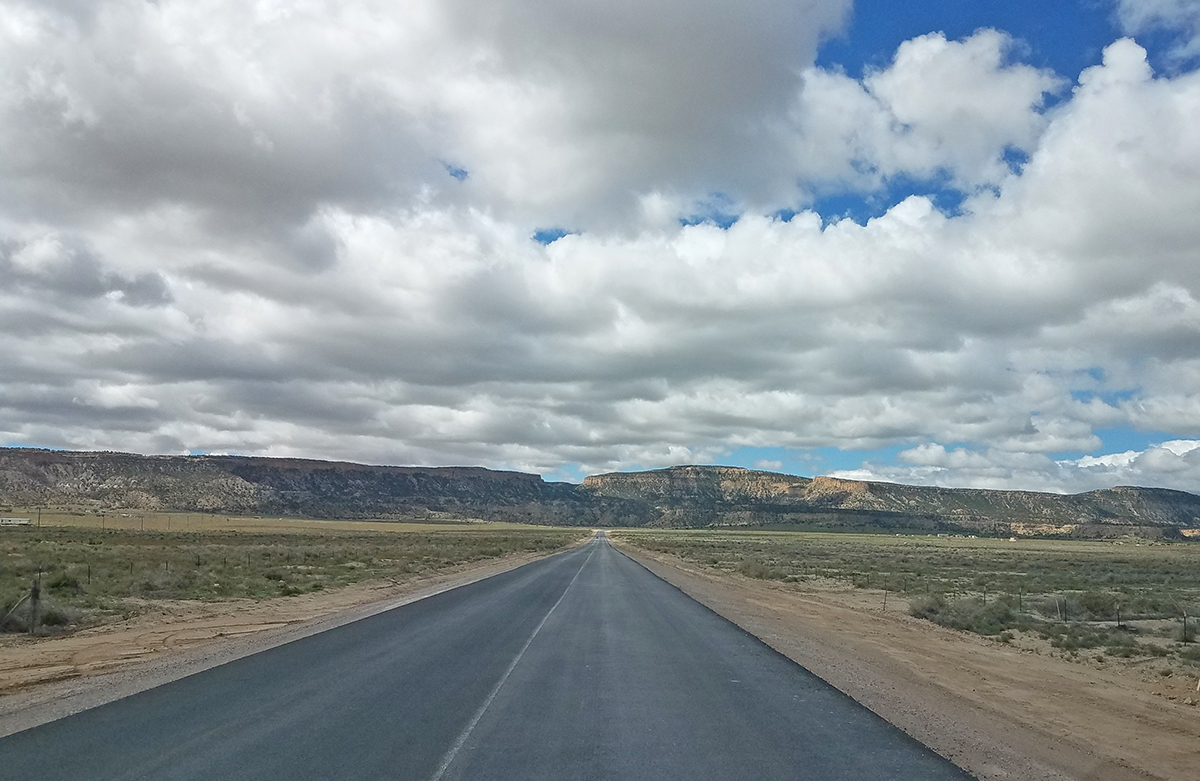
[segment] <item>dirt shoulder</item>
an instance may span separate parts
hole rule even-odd
[[[1200,700],[1195,672],[1166,677],[1130,664],[1093,665],[1054,657],[1031,643],[1013,645],[943,628],[907,615],[905,603],[894,598],[884,613],[880,594],[831,585],[799,588],[715,572],[670,555],[644,552],[615,540],[620,548],[660,577],[773,647],[983,781],[1145,780],[1193,781],[1200,776],[1200,708],[1184,702]]]
[[[10,734],[256,653],[506,571],[554,553],[523,553],[455,567],[430,575],[399,582],[371,581],[331,591],[261,600],[234,600],[219,602],[177,601],[146,601],[138,615],[129,619],[60,637],[40,638],[12,635],[0,639],[0,737]]]

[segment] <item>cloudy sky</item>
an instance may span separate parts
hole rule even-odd
[[[1126,483],[1200,489],[1200,0],[930,0],[920,3],[877,0],[404,0],[0,0],[0,444],[145,452],[292,455],[398,464],[479,464],[572,479],[597,471],[704,462],[943,485],[1079,490]]]

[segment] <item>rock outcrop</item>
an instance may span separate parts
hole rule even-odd
[[[634,525],[649,519],[631,516],[628,502],[596,499],[580,494],[572,484],[547,483],[538,475],[470,467],[395,467],[309,460],[228,456],[148,456],[103,452],[75,452],[22,449],[0,449],[0,504],[19,507],[53,506],[95,510],[124,508],[240,514],[276,514],[320,518],[380,518],[412,519],[440,515],[482,519],[581,524]]]
[[[1033,492],[935,488],[819,477],[811,478],[730,467],[694,466],[590,476],[581,485],[547,482],[537,475],[472,467],[395,467],[309,460],[228,456],[144,456],[131,454],[0,448],[0,507],[66,507],[84,510],[130,509],[239,514],[274,514],[321,518],[373,518],[416,519],[445,516],[567,525],[716,527],[751,526],[842,529],[952,531],[997,534],[1046,533],[1045,529],[1082,536],[1134,533],[1177,536],[1181,530],[1200,529],[1200,495],[1163,489],[1122,487],[1068,496]]]
[[[1081,537],[1134,532],[1156,534],[1200,526],[1200,495],[1166,489],[1122,487],[1066,496],[1039,492],[941,488],[848,480],[826,477],[808,478],[727,467],[684,466],[643,472],[602,474],[585,478],[582,488],[598,497],[616,497],[650,504],[658,521],[666,525],[702,526],[759,525],[799,525],[832,528],[900,528],[1011,534],[1033,528],[1066,527]]]

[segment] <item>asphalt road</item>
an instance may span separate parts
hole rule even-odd
[[[968,779],[967,775],[773,650],[662,581],[599,537],[582,548],[203,672],[0,740],[0,779],[470,779],[656,779],[735,779],[873,779]]]

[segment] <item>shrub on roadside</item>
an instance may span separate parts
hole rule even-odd
[[[747,577],[768,580],[778,580],[784,578],[784,573],[772,567],[757,559],[751,558],[747,558],[739,562],[737,566],[737,572]]]
[[[39,618],[39,625],[49,627],[65,627],[78,622],[78,611],[68,610],[58,606],[49,606],[44,609]]]
[[[1071,622],[1065,623],[1042,624],[1039,630],[1042,637],[1050,641],[1052,647],[1070,651],[1103,647],[1107,648],[1112,655],[1126,657],[1143,651],[1131,630],[1102,626],[1095,626],[1084,623]]]
[[[1080,594],[1076,601],[1081,612],[1087,617],[1093,620],[1111,620],[1116,618],[1119,604],[1119,595],[1110,592],[1088,591]]]
[[[910,615],[926,619],[943,626],[989,636],[997,635],[1006,630],[1023,628],[1023,624],[1007,600],[998,599],[985,604],[981,600],[972,598],[949,601],[938,594],[914,599],[910,605]]]
[[[46,586],[50,591],[62,593],[67,592],[78,593],[82,591],[82,586],[77,578],[65,572],[61,572],[54,577],[47,581]]]

